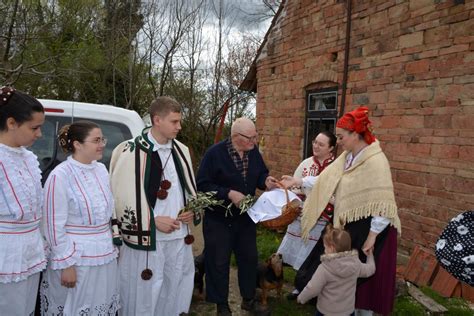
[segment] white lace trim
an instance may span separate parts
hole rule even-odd
[[[64,170],[70,175],[68,190],[68,195],[73,196],[76,202],[80,204],[80,210],[89,210],[82,213],[84,222],[81,224],[99,225],[109,221],[112,215],[113,209],[113,197],[111,193],[110,182],[108,173],[104,165],[95,161],[90,164],[85,164],[81,163],[69,156],[67,162],[64,166]]]

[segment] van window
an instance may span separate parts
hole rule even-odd
[[[45,123],[42,127],[42,137],[36,141],[30,149],[38,156],[40,167],[43,172],[43,180],[45,180],[52,169],[61,162],[65,160],[66,156],[58,145],[57,138],[57,131],[63,126],[71,122],[71,119],[66,117],[50,116],[46,115]],[[104,136],[108,141],[101,161],[108,169],[110,163],[111,155],[114,148],[119,144],[124,141],[132,138],[132,134],[128,127],[122,123],[86,118],[75,117],[75,120],[89,120],[97,123],[100,127]]]

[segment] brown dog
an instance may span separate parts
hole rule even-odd
[[[258,267],[257,278],[257,287],[262,288],[261,305],[267,305],[267,299],[268,291],[275,289],[277,290],[277,293],[280,299],[282,298],[283,274],[283,267],[282,254],[274,253],[267,259],[265,263],[260,263]]]

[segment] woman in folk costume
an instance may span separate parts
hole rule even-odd
[[[0,92],[0,315],[30,315],[34,313],[40,273],[46,266],[44,246],[40,230],[42,200],[41,173],[37,157],[25,148],[32,145],[41,135],[41,127],[44,122],[44,110],[42,106],[35,98],[8,87],[1,87]]]
[[[58,138],[61,148],[71,155],[51,172],[45,184],[45,195],[43,213],[43,232],[51,250],[48,267],[44,274],[41,286],[41,303],[42,315],[114,315],[119,308],[119,294],[117,278],[118,273],[117,260],[118,251],[112,241],[111,219],[114,208],[114,202],[110,187],[109,176],[105,166],[98,162],[102,157],[106,141],[99,126],[89,121],[79,121],[65,126],[60,130]]]
[[[336,138],[334,134],[328,131],[325,131],[318,134],[312,142],[313,156],[306,159],[300,163],[292,177],[287,176],[283,176],[283,185],[286,181],[293,180],[296,184],[297,192],[300,198],[304,201],[306,197],[310,192],[317,176],[331,163],[334,161],[334,151],[336,144]],[[301,216],[288,226],[287,231],[277,252],[282,254],[284,262],[290,265],[296,270],[298,270],[319,239],[324,228],[331,221],[332,217],[333,205],[329,203],[313,228],[312,228],[306,241],[301,238]]]
[[[395,295],[395,283],[397,240],[397,231],[400,232],[401,226],[397,211],[390,168],[387,158],[382,151],[379,143],[372,134],[370,121],[368,117],[368,108],[361,107],[353,111],[345,114],[336,124],[336,136],[344,151],[332,164],[321,173],[304,205],[302,223],[303,238],[307,238],[310,232],[333,195],[335,199],[333,221],[336,228],[343,226],[350,233],[352,240],[352,247],[358,250],[361,261],[366,263],[366,257],[364,253],[373,248],[376,264],[376,274],[369,278],[359,279],[356,294],[356,307],[362,315],[370,315],[374,312],[386,315],[392,311]],[[318,242],[298,272],[295,282],[296,288],[301,291],[311,278],[320,263],[320,257],[324,250],[323,244]]]
[[[196,194],[196,189],[189,148],[175,139],[181,128],[181,105],[171,97],[160,96],[151,103],[149,110],[152,126],[143,130],[142,134],[134,139],[119,144],[113,152],[111,162],[111,181],[115,199],[117,218],[120,223],[120,231],[124,244],[121,249],[119,264],[120,293],[122,306],[121,314],[125,316],[132,315],[165,315],[170,316],[188,313],[192,298],[194,277],[194,263],[191,244],[194,236],[189,235],[188,227],[193,221],[194,215],[192,211],[181,212],[188,200]]]

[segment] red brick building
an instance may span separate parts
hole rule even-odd
[[[337,118],[343,113],[363,104],[370,108],[376,135],[390,161],[403,230],[399,248],[400,254],[409,254],[415,244],[432,247],[446,222],[462,210],[474,209],[474,1],[418,0],[368,0],[352,1],[351,5],[346,1],[287,0],[283,2],[268,31],[242,87],[257,92],[257,128],[263,140],[262,151],[269,167],[275,175],[291,174],[301,160],[309,155],[311,138],[321,129],[332,129]]]

